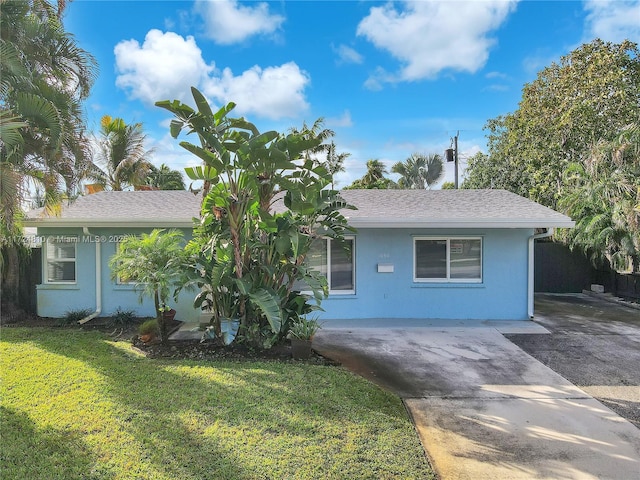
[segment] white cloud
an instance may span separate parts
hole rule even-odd
[[[485,76],[485,78],[497,82],[502,81],[507,83],[510,77],[506,74],[501,72],[494,71],[488,72]],[[509,86],[504,83],[494,83],[487,86],[482,90],[487,91],[491,91],[500,92],[509,90]]]
[[[364,84],[365,88],[372,91],[379,91],[383,89],[384,83],[392,83],[397,81],[395,76],[387,72],[381,67],[376,67],[375,71],[368,77]]]
[[[332,46],[333,50],[338,56],[337,64],[362,64],[364,60],[363,56],[358,52],[354,49],[341,43],[338,47]]]
[[[353,125],[351,114],[349,110],[345,110],[340,117],[331,117],[326,119],[327,126],[332,128],[341,127],[352,127]]]
[[[491,71],[493,72],[488,72],[485,76],[485,78],[490,79],[507,79],[508,75],[504,73],[495,71]]]
[[[270,14],[268,3],[258,3],[247,6],[240,5],[236,0],[216,0],[214,1],[198,1],[195,5],[195,11],[203,17],[206,27],[205,35],[212,39],[218,44],[227,45],[241,42],[254,35],[261,34],[270,34],[279,29],[285,19],[283,16]]]
[[[130,97],[139,99],[148,104],[152,104],[159,100],[169,100],[178,99],[185,100],[189,97],[190,87],[200,84],[215,68],[211,65],[207,65],[203,59],[201,52],[192,36],[185,38],[173,32],[164,33],[159,30],[153,29],[148,32],[142,45],[135,39],[118,42],[114,50],[118,75],[116,79],[116,87],[129,91]]]
[[[193,36],[184,37],[172,32],[164,33],[158,30],[149,30],[142,45],[135,40],[122,41],[115,48],[117,73],[116,86],[128,92],[130,97],[139,99],[150,106],[157,101],[179,99],[187,103],[191,101],[190,87],[195,86],[208,96],[221,104],[233,101],[237,104],[236,111],[242,114],[252,114],[271,119],[277,119],[298,116],[309,108],[304,91],[310,80],[309,75],[292,62],[277,66],[262,67],[255,66],[235,77],[229,68],[220,71],[205,62]]]
[[[605,41],[618,42],[627,39],[637,42],[640,41],[640,1],[636,0],[632,1],[614,0],[586,0],[584,6],[585,10],[588,12],[586,22],[586,33],[588,40],[597,37]]]
[[[490,33],[498,28],[515,8],[516,1],[492,0],[484,1],[452,2],[435,1],[403,2],[400,10],[390,3],[380,7],[372,7],[368,15],[358,25],[357,34],[366,38],[377,47],[387,51],[403,65],[396,75],[380,75],[378,71],[368,87],[379,87],[381,82],[404,81],[412,81],[428,78],[435,78],[442,70],[449,69],[474,73],[484,66],[488,58],[490,48],[496,42],[490,37]]]
[[[502,92],[509,91],[510,89],[508,85],[500,84],[491,84],[483,89],[483,91],[487,91]]]
[[[209,78],[203,87],[206,95],[225,103],[232,100],[237,104],[236,111],[244,115],[253,113],[263,117],[275,120],[286,117],[295,117],[307,110],[309,106],[305,99],[304,89],[310,81],[310,77],[293,62],[289,62],[280,66],[263,68],[255,66],[236,77],[229,68],[225,68],[220,76]]]

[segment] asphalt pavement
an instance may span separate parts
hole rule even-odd
[[[586,295],[565,295],[539,294],[536,298],[536,311],[535,322],[547,329],[551,335],[506,335],[510,340],[541,362],[640,428],[640,309]]]

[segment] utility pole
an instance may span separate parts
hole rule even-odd
[[[458,142],[459,130],[454,138],[454,162],[455,168],[455,187],[456,191],[459,187],[458,174]]]
[[[447,162],[454,162],[455,166],[455,189],[459,189],[458,172],[458,142],[459,130],[456,135],[452,140],[453,148],[446,149],[445,155]]]

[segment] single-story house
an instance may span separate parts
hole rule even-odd
[[[327,240],[314,249],[308,260],[327,274],[330,290],[329,297],[323,301],[320,319],[413,318],[527,320],[533,317],[533,256],[535,240],[552,234],[553,229],[575,226],[570,218],[518,195],[502,190],[344,190],[342,196],[358,210],[345,210],[349,224],[357,230],[350,238],[351,256]],[[200,197],[186,191],[150,191],[114,192],[108,191],[81,197],[55,217],[31,215],[24,223],[29,227],[35,227],[42,242],[43,281],[37,288],[37,307],[39,316],[62,317],[66,311],[89,308],[106,317],[117,309],[134,310],[141,316],[153,315],[153,305],[149,299],[140,304],[133,285],[112,280],[108,262],[123,235],[148,232],[155,228],[179,228],[190,238],[193,219],[199,215]],[[194,292],[183,292],[175,307],[181,320],[197,323],[200,313],[192,307]]]

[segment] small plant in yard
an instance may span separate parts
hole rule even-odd
[[[159,327],[157,319],[149,319],[142,323],[139,328],[140,339],[144,342],[147,343],[158,335],[159,331]]]
[[[321,328],[316,319],[308,319],[305,317],[300,317],[293,322],[289,330],[288,336],[291,341],[292,353],[292,357],[295,359],[306,359],[310,357],[311,353],[311,345],[313,337],[317,331]]]
[[[91,315],[92,311],[91,309],[78,309],[74,310],[70,310],[66,312],[63,317],[59,319],[58,324],[61,326],[66,326],[75,324],[79,321],[88,316]]]
[[[115,327],[124,328],[129,326],[136,322],[137,319],[136,314],[133,310],[122,310],[119,306],[111,316],[110,323],[110,327]]]
[[[310,341],[318,330],[322,327],[321,326],[316,319],[308,319],[305,317],[301,317],[293,322],[289,330],[289,338],[293,338],[302,340],[306,340]]]

